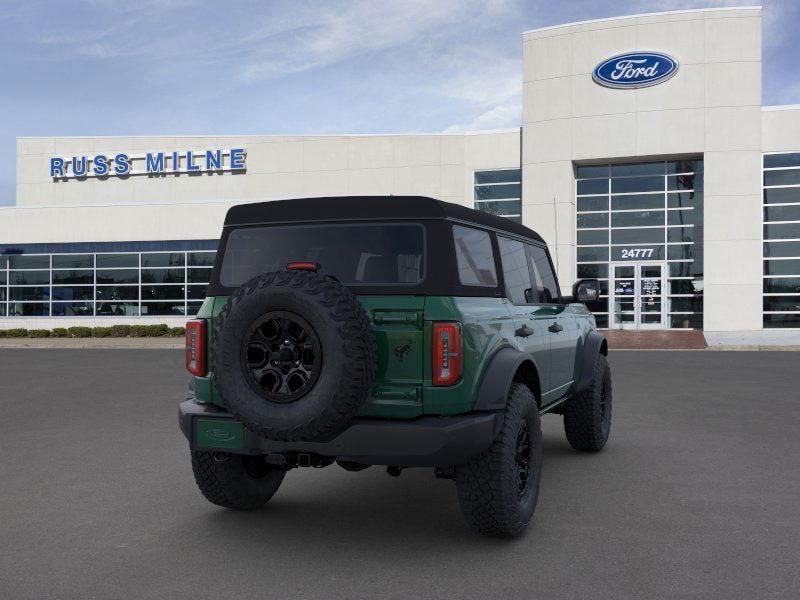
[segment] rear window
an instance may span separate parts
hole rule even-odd
[[[490,235],[484,231],[462,226],[453,226],[453,236],[457,261],[459,278],[462,285],[469,286],[476,286],[495,287],[497,283],[495,264]]]
[[[321,264],[320,273],[333,276],[346,285],[412,285],[420,283],[424,278],[425,229],[420,224],[329,224],[321,225],[257,227],[232,230],[228,237],[219,278],[220,284],[225,287],[237,287],[261,273],[284,270],[287,264],[296,261],[311,261]]]

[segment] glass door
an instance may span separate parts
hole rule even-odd
[[[665,307],[663,294],[666,269],[664,263],[625,262],[627,263],[612,263],[611,268],[610,295],[611,308],[609,324],[610,328],[637,330],[656,329],[666,329]]]

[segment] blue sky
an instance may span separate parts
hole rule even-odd
[[[430,132],[513,127],[521,124],[521,33],[528,29],[579,20],[658,11],[704,7],[754,5],[754,1],[650,0],[428,0],[332,2],[271,1],[195,2],[180,0],[108,0],[74,1],[0,0],[0,50],[4,58],[0,71],[0,204],[14,204],[15,136]],[[800,104],[800,73],[795,58],[800,55],[800,3],[795,0],[765,0],[764,5],[763,104]]]

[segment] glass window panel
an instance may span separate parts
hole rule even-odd
[[[608,178],[609,174],[609,166],[605,164],[603,165],[584,165],[576,167],[576,179],[591,178]]]
[[[608,278],[608,264],[579,264],[577,267],[577,278]]]
[[[677,260],[694,258],[693,245],[689,244],[684,245],[671,245],[667,247],[667,260]]]
[[[695,314],[691,315],[687,314],[681,315],[669,315],[669,328],[686,329],[702,329],[703,325],[703,314]]]
[[[577,216],[577,228],[591,228],[608,227],[608,222],[609,218],[607,212],[601,213],[579,214]]]
[[[183,283],[185,279],[185,274],[184,269],[143,269],[141,273],[141,279],[142,283]]]
[[[476,186],[474,189],[474,200],[480,200],[502,199],[513,198],[521,198],[521,184],[507,184],[487,186]]]
[[[678,160],[676,161],[669,161],[666,165],[666,169],[668,174],[699,172],[703,170],[703,160]]]
[[[611,177],[639,175],[664,175],[665,171],[665,164],[662,160],[657,162],[621,164],[611,164]]]
[[[577,230],[577,245],[587,245],[608,244],[609,237],[608,230]]]
[[[576,251],[577,253],[577,261],[582,262],[586,262],[609,261],[609,249],[606,247],[578,247]]]
[[[614,246],[611,250],[611,260],[616,261],[645,260],[663,260],[664,256],[664,245],[644,244],[634,244],[636,245]],[[659,231],[663,233],[663,229],[659,228]]]
[[[765,221],[800,221],[800,204],[793,206],[768,206],[764,207],[764,217]]]
[[[692,192],[671,192],[667,194],[667,204],[668,208],[697,208],[702,206],[703,193],[699,191],[694,191]]]
[[[0,286],[2,286],[6,284],[7,279],[7,275],[5,271],[0,271]]]
[[[763,292],[769,293],[800,294],[800,276],[794,278],[790,277],[782,278],[768,278],[763,280]]]
[[[644,195],[614,196],[611,197],[611,206],[612,210],[631,210],[654,209],[664,208],[665,202],[663,194],[642,194]]]
[[[9,299],[19,301],[33,301],[48,300],[50,296],[50,287],[9,287]]]
[[[783,167],[787,167],[800,166],[800,153],[783,153],[781,154],[772,154],[764,155],[764,168]]]
[[[668,264],[669,276],[674,277],[689,276],[702,275],[702,273],[695,273],[694,268],[694,264],[691,262],[677,262]]]
[[[155,316],[170,316],[168,315],[180,316],[185,315],[185,308],[183,302],[143,302],[141,306],[141,315],[146,316],[150,315]]]
[[[141,256],[141,267],[181,267],[185,265],[185,255],[181,252],[177,252],[175,253],[143,253]]]
[[[462,285],[473,286],[489,286],[493,287],[497,285],[497,278],[491,240],[487,232],[467,227],[453,226],[453,235],[460,281]]]
[[[29,303],[17,302],[8,304],[8,312],[9,316],[49,316],[49,303],[39,303],[31,302]]]
[[[4,287],[0,287],[0,302],[2,302],[6,300],[7,299],[6,294],[6,288]]]
[[[111,268],[138,267],[139,259],[138,254],[96,254],[96,268]]]
[[[671,243],[690,242],[694,241],[695,231],[693,227],[671,227],[667,229],[667,241]]]
[[[597,328],[608,328],[608,316],[606,315],[595,315],[595,319]]]
[[[789,170],[764,171],[764,186],[789,185],[795,185],[800,184],[800,169],[793,169]]]
[[[505,170],[481,171],[476,171],[474,175],[474,180],[475,184],[489,184],[494,183],[517,182],[521,181],[521,170],[517,169],[509,169]]]
[[[6,308],[7,308],[5,304],[0,304],[0,316],[6,316]]]
[[[765,296],[763,299],[763,307],[764,311],[783,311],[800,312],[800,296]]]
[[[763,191],[764,201],[765,204],[800,203],[800,187],[790,188],[766,189]]]
[[[187,303],[187,315],[196,315],[197,313],[200,309],[202,305],[202,302],[191,302]]]
[[[521,200],[511,200],[513,201],[479,202],[475,202],[475,208],[481,211],[499,216],[521,215]]]
[[[498,236],[498,243],[506,290],[509,300],[515,304],[527,304],[532,302],[532,287],[525,248],[521,242]]]
[[[764,242],[764,257],[800,257],[800,242]]]
[[[136,269],[117,269],[115,270],[97,270],[96,272],[97,284],[110,284],[139,283],[139,271]]]
[[[591,179],[589,180],[577,180],[577,195],[600,194],[608,194],[608,179]]]
[[[611,244],[617,244],[655,243],[664,242],[664,229],[659,227],[650,229],[611,229]]]
[[[93,286],[54,286],[52,289],[52,294],[53,300],[61,300],[65,301],[70,300],[92,300],[93,290]]]
[[[763,270],[765,275],[800,275],[800,258],[793,260],[768,260],[764,261],[764,266]]]
[[[676,279],[668,281],[668,290],[669,294],[692,294],[701,293],[703,288],[703,279],[697,279],[691,280],[689,279]]]
[[[690,190],[701,187],[701,179],[696,180],[694,174],[684,174],[680,175],[671,175],[667,177],[667,190]]]
[[[195,300],[205,300],[207,293],[207,285],[191,285],[187,287],[187,298]]]
[[[556,303],[560,301],[560,291],[546,250],[540,247],[526,244],[530,266],[534,276],[535,281],[534,283],[537,291],[539,303]]]
[[[645,226],[664,225],[665,221],[665,210],[654,210],[652,211],[622,212],[614,212],[611,216],[611,223],[612,227],[628,227]]]
[[[643,192],[664,191],[664,177],[656,176],[648,176],[646,177],[641,177],[619,178],[611,180],[611,193],[626,193]]]
[[[769,314],[763,316],[764,328],[800,328],[800,314]]]
[[[764,232],[764,239],[800,239],[800,223],[788,223],[786,224],[768,224],[763,226]]]
[[[702,211],[696,209],[692,210],[673,210],[667,211],[667,223],[670,225],[690,225],[699,224],[698,221],[702,215]]]
[[[577,211],[598,211],[600,210],[607,211],[609,206],[608,197],[591,197],[577,198]]]
[[[69,317],[82,316],[93,316],[93,304],[90,302],[54,302],[52,305],[52,312],[53,316],[65,316]]]
[[[606,298],[602,298],[596,301],[592,301],[585,303],[587,309],[594,313],[597,312],[608,312],[609,308],[609,300]]]
[[[143,301],[150,300],[162,300],[183,299],[185,294],[183,285],[151,285],[145,286],[143,285],[141,289],[141,298]]]
[[[52,280],[53,284],[92,284],[94,281],[94,271],[90,270],[65,270],[55,271],[52,272]]]
[[[8,259],[10,269],[50,269],[50,255],[10,255]]]
[[[210,279],[212,270],[205,268],[198,268],[194,269],[190,268],[187,272],[188,278],[188,283],[206,283],[210,282]]]
[[[139,316],[139,310],[138,303],[134,302],[130,302],[98,301],[96,304],[96,314],[99,316]]]
[[[7,256],[3,255],[0,255],[0,270],[5,270],[7,267],[8,261]]]
[[[86,268],[90,269],[94,267],[94,258],[92,254],[70,255],[62,255],[54,254],[52,257],[52,269],[81,269]]]
[[[522,221],[521,216],[508,216],[504,218],[506,218],[513,222],[517,223],[522,224]]]
[[[668,312],[702,312],[703,308],[703,300],[702,296],[695,296],[693,297],[671,297],[668,301]]]
[[[98,286],[96,289],[96,300],[117,300],[121,301],[126,300],[138,300],[139,296],[139,290],[138,286]]]
[[[50,275],[49,271],[11,271],[9,274],[9,285],[35,285],[50,284]]]
[[[191,268],[191,266],[213,266],[215,256],[217,252],[190,252],[188,255],[188,264]]]

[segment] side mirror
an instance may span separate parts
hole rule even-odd
[[[580,279],[575,282],[572,287],[572,295],[573,301],[583,303],[599,300],[600,296],[600,285],[598,279]]]

